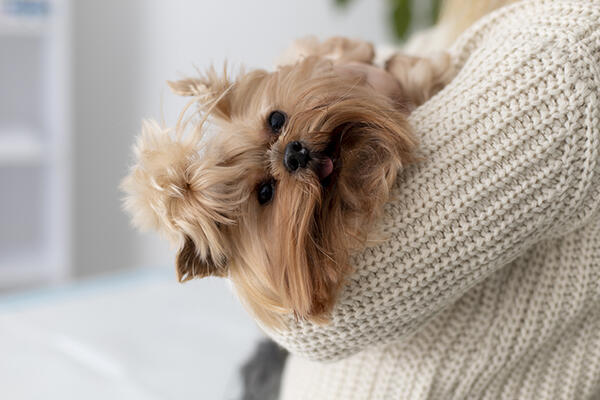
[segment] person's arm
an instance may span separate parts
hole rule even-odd
[[[411,121],[421,141],[420,149],[423,161],[406,169],[399,177],[392,200],[387,206],[383,225],[388,241],[364,251],[353,259],[356,270],[343,291],[329,323],[322,325],[290,319],[288,329],[268,334],[293,353],[315,360],[334,360],[348,356],[370,346],[399,340],[414,332],[443,308],[456,300],[469,289],[543,239],[560,236],[582,226],[597,210],[599,201],[600,99],[600,8],[597,0],[576,2],[524,2],[494,14],[468,32],[452,52],[460,72],[451,84],[412,114]]]

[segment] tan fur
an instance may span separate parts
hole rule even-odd
[[[400,53],[393,56],[386,62],[385,69],[397,78],[404,91],[404,95],[411,100],[415,106],[419,106],[445,86],[453,77],[454,73],[451,67],[450,56],[446,53],[440,53],[428,58],[410,56]]]
[[[121,185],[127,196],[124,204],[138,227],[159,230],[178,247],[177,272],[180,281],[212,275],[229,277],[243,301],[263,323],[277,327],[282,315],[291,313],[299,317],[324,322],[350,269],[349,254],[364,247],[379,218],[398,170],[413,159],[411,155],[416,143],[407,120],[409,104],[418,101],[410,96],[416,90],[405,87],[388,73],[366,64],[338,65],[320,53],[301,56],[298,61],[272,72],[258,70],[241,74],[234,80],[210,70],[205,76],[169,83],[176,93],[192,97],[198,107],[193,120],[167,130],[152,122],[145,123],[134,150],[136,163]],[[292,141],[301,141],[310,149],[311,159],[307,168],[289,172],[282,163],[285,146]],[[273,110],[284,111],[288,118],[281,133],[277,135],[270,131],[266,119]],[[275,182],[275,195],[270,203],[259,205],[256,188],[267,180]],[[328,157],[334,160],[334,171],[328,182],[322,182],[317,171],[321,162]],[[215,134],[206,134],[206,118],[217,128]],[[439,82],[407,79],[428,87]],[[355,52],[363,63],[365,44]]]
[[[315,56],[328,59],[336,63],[358,62],[365,63],[371,63],[375,56],[375,51],[374,47],[371,43],[359,40],[355,40],[343,37],[332,37],[320,42],[315,36],[311,36],[295,40],[290,47],[284,51],[277,61],[277,66],[292,65],[306,57],[311,56]]]

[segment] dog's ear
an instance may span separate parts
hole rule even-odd
[[[176,81],[166,81],[173,93],[183,96],[194,97],[198,98],[198,103],[206,110],[210,110],[214,115],[223,119],[229,120],[231,116],[231,90],[234,83],[229,78],[225,67],[223,72],[220,76],[212,66],[202,77],[196,78],[187,78]]]
[[[195,78],[186,78],[181,80],[175,81],[166,81],[173,93],[182,96],[199,96],[203,95],[209,91],[209,88],[203,80]]]
[[[202,278],[212,276],[224,277],[226,275],[225,266],[225,261],[220,259],[218,264],[210,254],[206,257],[202,258],[198,253],[195,245],[192,239],[188,236],[186,236],[184,245],[179,251],[176,257],[176,269],[177,277],[180,282],[184,282],[194,278]]]
[[[440,53],[430,57],[418,57],[400,53],[396,53],[389,59],[385,62],[385,69],[395,77],[401,85],[404,99],[416,106],[421,105],[445,86],[455,76],[449,54],[445,53]]]

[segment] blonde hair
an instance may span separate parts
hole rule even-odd
[[[501,7],[519,0],[444,0],[442,6],[439,19],[439,24],[451,27],[449,30],[448,43],[452,43],[457,37],[474,23],[482,17],[495,10]]]

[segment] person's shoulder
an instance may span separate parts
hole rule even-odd
[[[473,54],[491,48],[497,48],[499,44],[508,52],[535,53],[542,49],[553,48],[556,54],[560,53],[578,58],[584,57],[590,65],[600,66],[600,0],[524,0],[501,8],[478,21],[465,32],[454,44],[450,50],[458,70]],[[506,56],[506,54],[497,53],[485,55],[491,62]]]
[[[575,41],[583,41],[591,45],[598,44],[600,32],[600,0],[526,0],[520,3],[515,4],[512,19],[526,24],[526,28],[540,35]]]
[[[523,31],[549,31],[569,33],[573,33],[598,26],[600,13],[600,0],[521,0],[501,8],[483,18],[473,25],[472,29],[476,31],[496,28],[509,30],[516,29]]]

